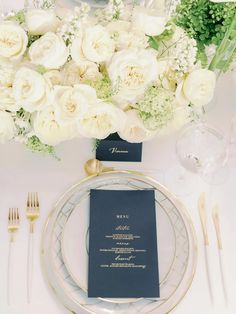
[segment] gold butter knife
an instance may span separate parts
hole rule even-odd
[[[205,193],[201,193],[198,202],[198,208],[201,224],[203,234],[204,242],[204,250],[205,264],[207,277],[208,287],[210,298],[212,305],[214,302],[213,297],[212,286],[212,282],[210,269],[209,262],[209,240],[207,226],[207,220],[205,198]]]

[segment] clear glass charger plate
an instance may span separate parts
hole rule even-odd
[[[191,221],[185,209],[178,199],[165,188],[153,179],[138,173],[127,171],[115,171],[84,179],[67,191],[59,200],[51,212],[46,223],[43,235],[41,255],[44,274],[47,281],[57,297],[67,309],[74,313],[96,313],[100,314],[111,313],[125,314],[148,313],[164,314],[170,312],[184,297],[190,286],[195,273],[197,258],[197,247],[194,229]],[[88,241],[89,194],[91,189],[151,189],[155,190],[156,203],[157,229],[160,280],[160,298],[152,299],[147,298],[133,299],[113,299],[87,298],[87,285],[86,277],[87,269],[86,262],[88,258],[88,250],[87,245]],[[76,251],[76,243],[78,243],[78,248]]]

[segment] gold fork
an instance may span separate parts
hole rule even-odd
[[[28,245],[27,266],[27,297],[28,303],[30,303],[31,295],[32,276],[33,274],[33,264],[34,236],[34,228],[36,220],[39,218],[40,214],[39,201],[38,197],[38,193],[33,192],[30,193],[28,193],[27,203],[26,216],[29,221],[29,234]]]
[[[10,235],[9,249],[8,256],[8,262],[7,281],[7,295],[8,303],[10,306],[10,289],[11,279],[10,275],[11,275],[10,271],[11,269],[12,251],[16,233],[19,229],[20,221],[18,208],[11,208],[9,209],[8,220],[8,231]]]

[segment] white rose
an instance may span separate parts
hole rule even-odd
[[[80,84],[73,87],[67,86],[55,86],[53,94],[53,102],[55,110],[55,115],[57,120],[62,124],[70,123],[74,122],[83,116],[87,112],[89,105],[94,105],[97,101],[96,91],[91,87],[87,85]]]
[[[166,21],[167,21],[165,16],[157,15],[157,14],[154,9],[146,8],[142,6],[138,6],[134,8],[132,19],[134,26],[138,29],[142,31],[147,35],[152,36],[156,36],[161,34],[165,29]]]
[[[138,116],[138,111],[133,109],[126,112],[127,117],[126,122],[126,124],[123,130],[118,133],[119,135],[122,139],[132,143],[138,143],[149,140],[156,134],[156,131],[152,131],[147,129],[144,125],[142,119]]]
[[[203,106],[209,103],[213,99],[215,86],[216,82],[216,78],[215,73],[209,70],[205,69],[197,69],[189,74],[186,78],[180,85],[177,89],[176,94],[177,101],[181,104],[186,105],[187,103],[191,103],[196,106]]]
[[[184,125],[188,124],[191,120],[191,111],[192,109],[188,106],[180,106],[176,108],[175,107],[173,119],[165,126],[158,131],[158,136],[161,136],[175,132],[182,128]]]
[[[15,134],[15,126],[14,121],[11,115],[8,113],[4,111],[0,111],[0,143],[3,144],[13,138]]]
[[[107,68],[109,76],[112,82],[114,90],[117,91],[114,97],[114,101],[116,101],[122,108],[126,107],[129,103],[133,103],[137,101],[139,97],[143,94],[147,86],[157,79],[157,61],[155,56],[150,50],[140,49],[130,48],[132,49],[123,50],[119,52],[115,53],[110,63]]]
[[[4,87],[9,88],[7,87],[12,87],[12,85],[16,71],[12,65],[11,64],[3,63],[1,64],[0,65],[0,87]]]
[[[57,69],[65,64],[69,55],[69,50],[66,46],[63,40],[57,35],[51,32],[48,32],[39,39],[34,42],[31,46],[29,50],[29,56],[32,63],[43,66],[47,69]]]
[[[20,105],[20,104],[16,102],[14,97],[12,88],[4,88],[0,87],[0,110],[7,110],[13,112],[15,112],[19,110],[21,106]]]
[[[13,67],[13,66],[6,64],[2,64],[0,67],[0,110],[8,110],[12,112],[14,112],[20,109],[20,105],[15,101],[12,87],[16,71]]]
[[[70,54],[73,61],[78,65],[82,62],[87,61],[86,58],[83,53],[82,48],[82,42],[83,36],[81,31],[79,35],[78,33],[76,37],[73,41],[70,48]]]
[[[53,146],[59,144],[60,142],[68,140],[76,136],[77,131],[74,124],[62,125],[57,122],[55,115],[55,111],[53,106],[48,106],[41,111],[34,114],[32,119],[33,121],[33,127],[35,134],[40,140],[42,143]]]
[[[178,105],[182,106],[186,106],[191,102],[185,97],[183,89],[184,81],[183,81],[179,83],[175,92],[176,102],[177,100]]]
[[[36,35],[42,35],[48,32],[55,32],[59,24],[59,20],[56,16],[54,10],[48,9],[49,10],[41,9],[29,9],[26,13],[25,17],[26,19],[26,24],[28,29],[31,34]]]
[[[28,38],[25,31],[24,32],[23,28],[18,25],[11,22],[3,22],[1,23],[0,24],[0,58],[1,58],[12,61],[17,60],[22,57],[26,50],[28,42]]]
[[[96,25],[96,26],[89,27],[85,29],[83,36],[82,45],[82,50],[85,57],[90,61],[99,63],[109,61],[115,49],[115,45],[108,32],[104,27],[100,25]]]
[[[103,102],[99,102],[95,105],[90,107],[83,117],[79,120],[78,125],[78,129],[80,134],[85,137],[92,138],[103,139],[111,134],[122,130],[125,124],[126,116],[124,112],[112,104]]]
[[[17,72],[13,84],[13,91],[16,102],[23,108],[28,112],[32,112],[40,110],[47,104],[48,90],[48,86],[46,81],[42,75],[35,71],[25,67],[21,67]]]
[[[148,46],[148,39],[146,35],[141,31],[132,28],[132,24],[131,23],[126,21],[125,21],[118,20],[110,22],[107,26],[107,30],[109,31],[111,37],[115,40],[116,50],[119,50],[131,48],[147,48]]]
[[[57,70],[51,70],[47,72],[43,75],[47,82],[50,87],[51,88],[56,85],[61,85],[63,81],[63,76],[61,72]]]
[[[70,85],[72,86],[86,80],[95,80],[101,77],[102,76],[100,72],[97,64],[89,61],[81,61],[80,64],[76,64],[76,63],[72,61],[68,63],[64,66],[63,73],[63,84],[66,85]]]

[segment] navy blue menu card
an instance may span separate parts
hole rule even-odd
[[[91,190],[90,199],[90,228],[89,251],[88,292],[88,297],[124,298],[159,297],[159,280],[157,250],[157,243],[155,195],[153,190]]]

